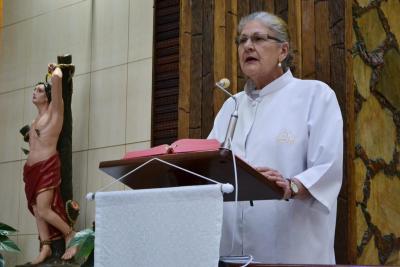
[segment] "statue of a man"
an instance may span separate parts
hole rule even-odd
[[[41,243],[41,247],[39,255],[31,264],[37,264],[42,262],[52,254],[51,247],[51,241],[62,238],[65,239],[66,244],[74,237],[75,233],[69,224],[60,190],[61,179],[60,172],[60,159],[57,150],[57,143],[63,124],[64,107],[62,95],[62,72],[60,68],[53,64],[49,64],[48,71],[51,75],[51,84],[47,83],[38,83],[34,89],[32,101],[37,108],[38,114],[32,123],[29,132],[29,147],[30,151],[24,169],[24,173],[25,191],[28,203],[28,207],[30,211],[35,217]],[[72,247],[67,249],[61,259],[67,260],[71,259],[77,252],[77,247]]]

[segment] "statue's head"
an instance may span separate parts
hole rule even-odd
[[[43,86],[44,88],[44,90],[49,104],[51,101],[51,85],[49,83],[45,82],[38,82],[35,87],[35,88],[39,86]]]

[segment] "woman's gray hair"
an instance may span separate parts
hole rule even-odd
[[[289,49],[288,54],[285,59],[281,62],[283,70],[285,71],[290,68],[293,60],[293,53],[291,49],[287,23],[279,17],[273,14],[266,12],[255,12],[241,18],[238,27],[238,34],[242,34],[241,33],[244,27],[248,22],[256,20],[262,23],[265,27],[269,29],[276,34],[273,36],[289,44]]]

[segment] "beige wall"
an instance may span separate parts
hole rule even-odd
[[[24,125],[31,122],[36,114],[36,110],[31,102],[32,89],[35,83],[44,78],[47,62],[54,62],[58,54],[71,53],[76,67],[72,108],[74,120],[73,131],[73,171],[74,197],[80,202],[82,211],[77,228],[90,227],[94,217],[94,204],[84,201],[85,194],[107,184],[113,179],[97,170],[100,161],[121,158],[125,152],[133,149],[150,147],[152,71],[153,1],[143,0],[120,0],[116,1],[100,0],[4,0],[3,6],[4,12],[0,50],[0,221],[12,225],[20,231],[13,238],[22,250],[20,256],[6,255],[9,266],[30,260],[36,255],[38,246],[36,225],[32,215],[27,211],[22,178],[22,170],[25,158],[19,147],[27,147],[18,131]],[[111,189],[123,189],[123,185],[117,185]]]

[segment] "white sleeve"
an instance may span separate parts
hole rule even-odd
[[[229,97],[229,99],[225,101],[225,102],[218,113],[215,118],[213,127],[207,139],[216,139],[222,144],[223,140],[224,141],[228,125],[230,118],[231,115],[234,110],[235,103],[233,99]]]
[[[318,98],[313,99],[308,120],[308,129],[309,136],[307,154],[307,169],[301,173],[294,176],[301,181],[304,186],[308,189],[312,196],[324,206],[329,212],[336,202],[342,183],[343,159],[343,122],[341,112],[334,92],[330,88],[324,91]]]

